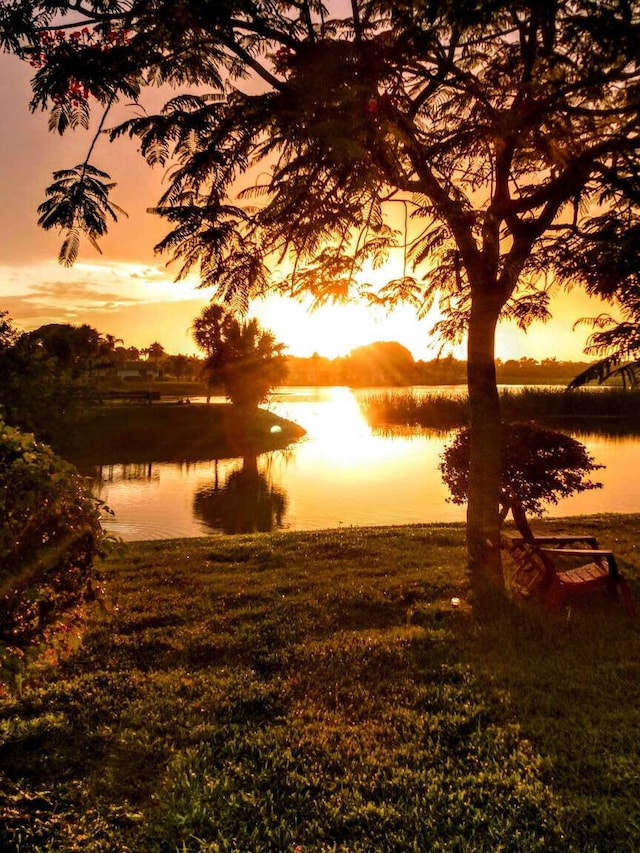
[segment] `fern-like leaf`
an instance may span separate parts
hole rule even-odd
[[[90,114],[89,106],[87,101],[81,98],[76,100],[66,98],[55,104],[50,113],[48,123],[48,129],[52,132],[57,132],[62,136],[67,129],[75,130],[79,127],[86,130],[89,126]]]
[[[110,177],[107,173],[85,163],[71,169],[54,172],[54,182],[46,190],[47,197],[38,209],[39,216],[38,224],[46,230],[57,228],[66,233],[59,255],[59,262],[65,266],[72,266],[78,256],[80,235],[85,233],[93,247],[100,251],[97,239],[107,233],[107,218],[117,221],[117,214],[125,212],[109,200],[109,195],[115,184],[105,182]]]
[[[58,255],[58,260],[60,264],[66,267],[71,267],[77,259],[79,251],[80,241],[80,233],[79,228],[74,226],[68,229]]]

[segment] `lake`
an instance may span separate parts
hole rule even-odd
[[[466,508],[447,502],[448,492],[440,477],[439,466],[441,453],[452,434],[405,428],[383,433],[371,430],[359,410],[358,397],[371,389],[315,388],[284,388],[274,395],[268,409],[303,426],[308,435],[286,449],[252,457],[192,463],[154,463],[104,466],[97,470],[94,491],[115,513],[105,521],[105,528],[126,541],[201,536],[216,530],[232,533],[277,529],[308,530],[332,527],[463,521]],[[605,488],[573,496],[550,508],[548,515],[573,515],[606,512],[640,512],[640,478],[634,473],[640,469],[640,437],[578,436],[597,462],[607,467],[595,476]],[[460,393],[460,389],[425,388],[424,392]]]

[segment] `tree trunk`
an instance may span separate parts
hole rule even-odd
[[[478,604],[504,597],[504,587],[499,546],[500,525],[499,502],[501,474],[501,419],[495,367],[495,332],[500,308],[485,297],[473,299],[468,331],[468,387],[470,410],[470,461],[467,524],[467,542],[472,588]]]

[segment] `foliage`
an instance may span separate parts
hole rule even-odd
[[[54,183],[47,188],[47,198],[38,208],[39,217],[38,224],[45,230],[57,228],[66,232],[59,254],[59,262],[68,267],[73,266],[78,256],[81,234],[86,235],[93,247],[99,251],[98,238],[107,233],[107,216],[117,222],[116,211],[124,212],[109,200],[109,193],[116,184],[104,182],[110,176],[87,163],[83,163],[73,168],[54,172]]]
[[[185,375],[190,376],[193,368],[194,359],[183,354],[169,356],[166,362],[167,370],[170,375],[174,376],[177,382],[180,382]]]
[[[474,300],[474,251],[489,259],[496,234],[510,233],[514,241],[500,266],[504,313],[523,323],[546,314],[547,292],[535,282],[567,233],[579,239],[578,222],[587,199],[619,208],[635,187],[635,131],[630,117],[637,106],[635,38],[639,24],[635,7],[625,2],[559,2],[543,11],[537,3],[448,4],[354,2],[347,17],[309,3],[268,6],[229,2],[212,10],[187,1],[177,11],[162,4],[113,3],[99,13],[67,2],[54,7],[29,0],[1,10],[0,34],[6,47],[37,67],[32,107],[60,109],[61,102],[88,113],[92,103],[108,107],[117,100],[137,100],[145,86],[163,84],[212,86],[217,94],[179,94],[158,114],[131,119],[111,133],[139,137],[143,154],[151,164],[177,164],[157,211],[176,226],[160,245],[182,262],[182,274],[199,265],[203,279],[232,300],[267,286],[264,265],[270,253],[291,250],[297,261],[289,284],[310,291],[320,301],[340,299],[359,287],[356,274],[366,263],[381,264],[389,252],[406,240],[406,260],[418,268],[427,260],[433,271],[423,280],[407,269],[380,291],[368,292],[374,302],[408,298],[422,312],[441,289],[455,326]],[[67,210],[67,201],[86,197],[108,215],[107,195],[89,186],[101,173],[86,163],[53,207]],[[248,164],[260,161],[267,166],[266,178],[244,194],[254,206],[231,204],[231,186]],[[403,206],[417,229],[402,238],[385,213],[388,199]],[[241,83],[251,73],[268,91],[255,94]],[[93,214],[77,225],[92,235],[102,233]],[[511,301],[520,272],[525,288]],[[59,219],[63,227],[76,227],[74,216]],[[60,133],[75,123],[70,119],[54,126]],[[574,217],[559,218],[570,203]]]
[[[353,349],[346,360],[347,375],[351,383],[355,384],[374,385],[378,384],[395,385],[412,384],[416,376],[415,363],[412,355],[408,349],[396,342],[376,342],[371,344]]]
[[[396,425],[418,425],[433,429],[448,430],[460,427],[468,423],[468,401],[465,394],[455,394],[435,392],[419,395],[412,391],[400,393],[384,393],[368,394],[359,400],[359,404],[370,425],[377,427]]]
[[[143,355],[146,355],[149,360],[156,363],[162,359],[165,354],[164,347],[159,342],[155,341],[141,351]]]
[[[273,334],[262,329],[256,319],[240,321],[221,305],[213,304],[206,307],[193,323],[194,340],[206,354],[203,371],[211,387],[222,386],[230,401],[240,409],[251,410],[266,399],[270,391],[286,377],[286,361],[283,353],[284,345],[276,342]]]
[[[26,430],[36,432],[41,439],[51,441],[58,433],[65,418],[73,409],[79,387],[66,369],[60,369],[55,359],[30,336],[23,334],[18,336],[12,346],[0,350],[0,410],[6,420]]]
[[[14,344],[18,336],[18,332],[14,328],[10,318],[8,312],[4,310],[0,310],[0,353],[2,353]]]
[[[268,534],[129,544],[103,566],[115,606],[91,622],[80,650],[16,697],[1,698],[0,847],[7,853],[52,851],[157,853],[224,850],[341,853],[548,851],[631,851],[638,848],[640,791],[636,701],[640,647],[637,627],[601,602],[572,608],[571,620],[542,621],[516,610],[493,625],[477,625],[466,607],[464,531],[460,524]],[[622,570],[638,590],[637,516],[581,519],[581,528],[615,543]],[[562,531],[563,520],[544,523],[545,532]],[[456,610],[451,605],[452,595],[463,601]]]
[[[593,207],[626,215],[637,199],[640,9],[630,0],[525,0],[518,2],[352,0],[351,4],[228,1],[214,4],[137,0],[84,5],[21,0],[0,8],[0,42],[16,54],[40,64],[33,81],[33,107],[59,109],[60,98],[97,103],[108,110],[115,101],[138,101],[145,87],[169,84],[192,89],[173,97],[158,114],[140,114],[111,130],[111,138],[133,136],[150,164],[170,165],[167,188],[154,211],[168,221],[170,231],[157,246],[179,264],[179,277],[198,270],[202,285],[214,287],[218,298],[246,311],[249,300],[272,287],[322,303],[363,296],[377,306],[408,300],[423,317],[437,299],[444,316],[436,330],[448,339],[468,332],[469,402],[473,433],[468,517],[471,562],[497,576],[497,551],[486,548],[498,529],[499,451],[497,444],[500,416],[494,361],[495,327],[500,319],[510,318],[522,326],[549,315],[548,273],[565,280],[564,251],[568,237],[581,240]],[[72,180],[56,201],[59,209],[84,210],[80,196],[89,188]],[[365,284],[369,269],[378,270],[392,255],[399,268],[380,289]],[[105,223],[109,217],[108,196],[102,183],[91,194]],[[54,26],[63,34],[43,49],[41,34]],[[238,181],[250,166],[257,177],[238,194]],[[275,261],[286,261],[281,278],[268,274]]]
[[[602,484],[592,482],[584,477],[603,466],[596,464],[582,443],[563,433],[540,428],[531,424],[503,424],[502,435],[502,473],[500,499],[503,517],[507,515],[512,497],[516,497],[526,511],[539,515],[544,512],[543,503],[557,503],[559,499],[590,489],[601,488]],[[450,491],[452,503],[463,504],[468,499],[470,446],[468,428],[459,431],[450,445],[445,449],[440,467],[443,479]]]
[[[585,389],[568,394],[566,390],[535,387],[524,387],[517,390],[501,389],[500,396],[501,409],[507,422],[543,420],[548,427],[587,433],[611,435],[636,435],[640,433],[640,394],[636,391],[623,391],[613,388],[599,390]],[[448,430],[469,425],[468,398],[461,388],[460,393],[440,392],[418,393],[411,391],[396,393],[369,393],[359,399],[359,404],[371,426],[416,425],[431,429]]]
[[[0,421],[0,624],[0,672],[16,650],[23,654],[25,649],[44,637],[53,624],[64,614],[69,614],[95,592],[93,564],[95,557],[103,553],[104,538],[100,522],[100,505],[92,496],[85,482],[72,466],[54,454],[51,448],[36,441],[33,435],[24,433]]]
[[[620,215],[616,213],[596,217],[590,222],[586,237],[579,242],[569,240],[567,247],[567,267],[572,270],[576,279],[583,282],[590,293],[601,296],[613,302],[619,313],[617,318],[605,312],[594,318],[579,321],[589,324],[594,330],[589,339],[586,352],[600,358],[573,379],[569,386],[575,388],[594,381],[601,384],[610,380],[620,381],[624,387],[634,387],[639,383],[640,359],[640,217],[637,211],[631,215]]]
[[[51,443],[59,439],[77,408],[97,398],[95,371],[111,362],[116,340],[112,335],[102,335],[89,325],[47,324],[30,332],[18,333],[13,327],[5,312],[0,313],[5,330],[0,341],[0,410],[7,421],[25,430],[35,432],[41,440]]]
[[[394,384],[410,386],[421,385],[426,386],[465,385],[467,377],[467,361],[448,356],[410,363],[400,364],[400,370],[386,370],[384,358],[379,363],[380,370],[376,369],[378,360],[361,359],[355,364],[350,354],[330,359],[316,354],[310,357],[287,356],[288,374],[286,384],[295,385],[332,385],[373,386],[388,385],[391,378]],[[587,368],[587,362],[560,361],[554,358],[538,360],[527,357],[496,361],[497,378],[500,384],[519,385],[565,385],[578,373]],[[373,356],[377,347],[375,343],[371,345]]]

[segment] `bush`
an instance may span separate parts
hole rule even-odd
[[[503,424],[501,500],[503,515],[507,514],[512,498],[516,498],[525,510],[539,516],[543,513],[545,503],[557,503],[558,499],[583,491],[601,487],[600,483],[589,481],[586,476],[604,466],[595,463],[583,444],[568,435],[527,423]],[[443,479],[449,489],[452,503],[462,504],[467,501],[469,482],[470,430],[466,428],[459,431],[451,444],[445,449],[440,467]]]
[[[105,537],[101,525],[101,503],[95,499],[74,467],[55,454],[51,448],[36,441],[34,436],[7,425],[0,419],[0,652],[6,659],[9,649],[19,653],[45,636],[48,628],[64,613],[70,612],[93,593],[92,565],[96,556],[102,554]]]

